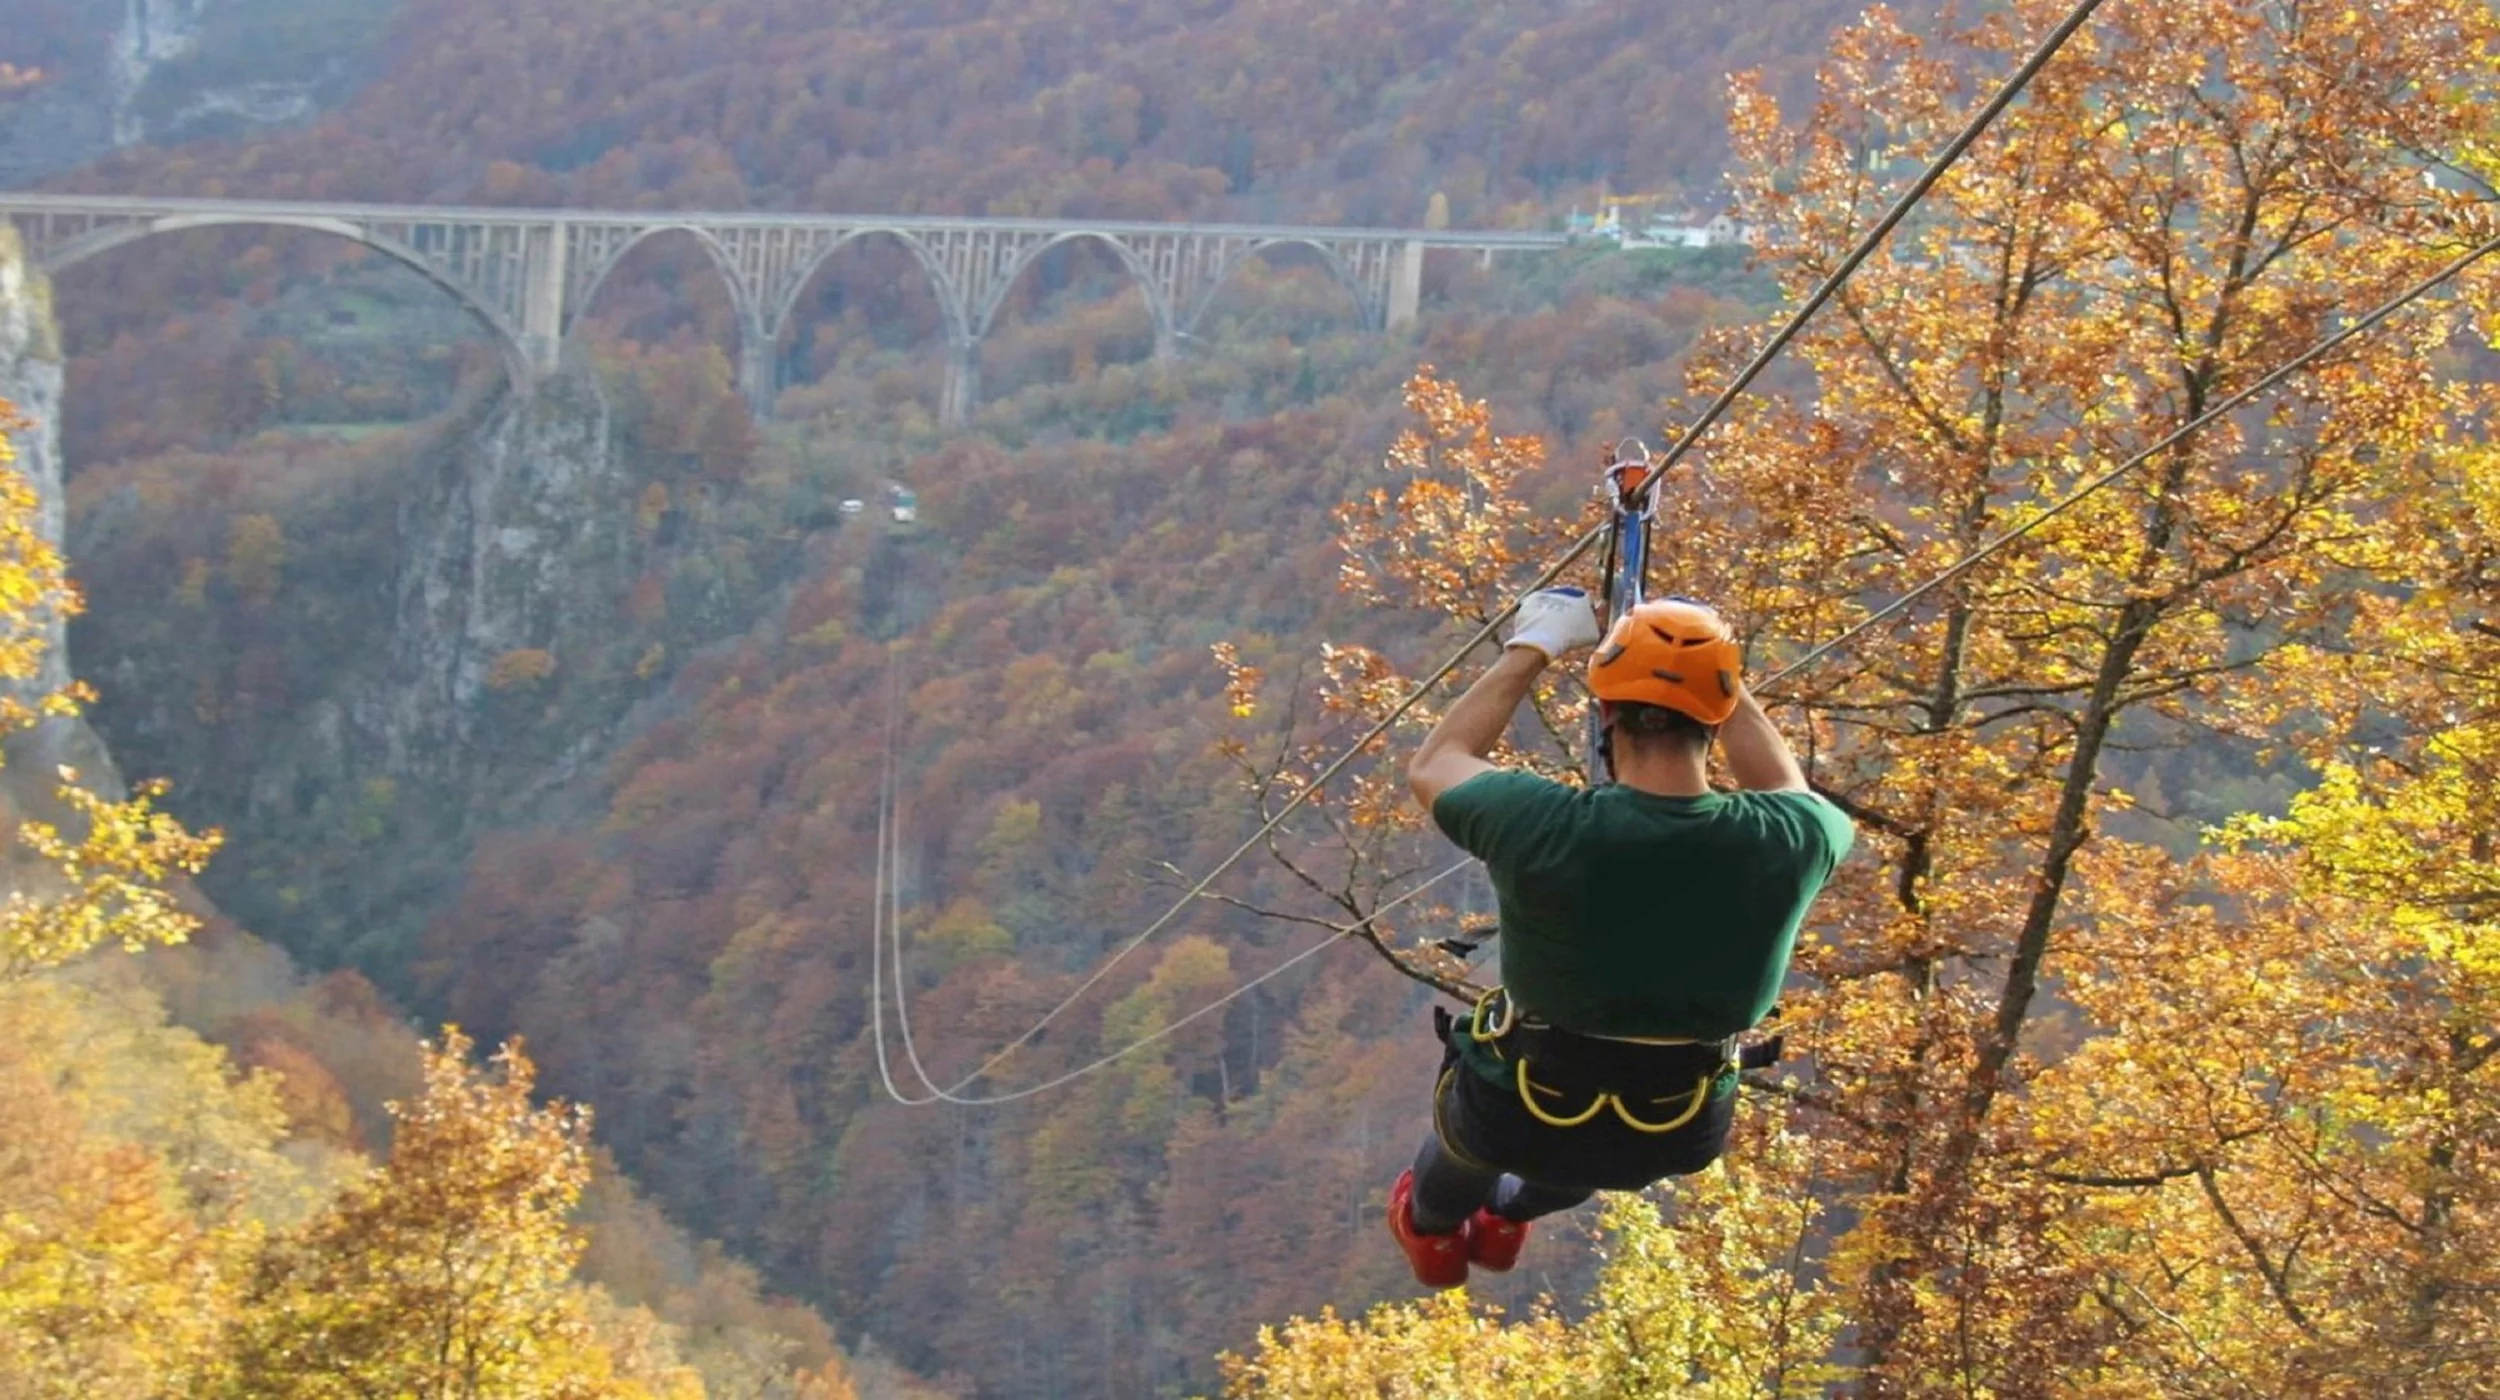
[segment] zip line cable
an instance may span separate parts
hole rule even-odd
[[[900,871],[901,815],[899,767],[895,762],[900,730],[900,670],[893,672],[892,709],[884,780],[889,796],[885,809],[893,814],[887,849],[888,864],[880,879],[884,895],[884,929],[888,941],[886,951],[897,1020],[907,1063],[927,1096],[924,1102],[940,1099],[949,1091],[939,1089],[918,1051],[911,1025],[901,961],[902,956]],[[883,1020],[879,1020],[879,1037],[881,1044]]]
[[[1701,413],[1691,427],[1672,441],[1642,487],[1644,508],[1654,503],[1662,479],[1692,448],[1867,260],[2101,5],[2101,0],[2080,0],[1945,148],[1825,278],[1753,358]]]
[[[999,1106],[1047,1092],[1112,1064],[1211,1014],[1297,966],[1342,943],[1347,938],[1474,863],[1472,856],[1449,866],[1388,901],[1360,919],[1332,927],[1328,935],[1265,972],[1161,1028],[1077,1068],[1031,1086],[1001,1094],[968,1096],[943,1091],[935,1096],[945,1102],[968,1107]],[[900,979],[899,958],[895,965],[895,976]],[[901,993],[897,986],[898,1012]]]
[[[943,1095],[920,1058],[912,1033],[900,964],[899,827],[896,812],[899,789],[895,759],[899,726],[900,670],[890,670],[885,756],[880,778],[877,862],[872,907],[872,957],[871,1006],[877,1069],[887,1095],[908,1107],[937,1102]],[[894,962],[893,990],[904,1055],[912,1074],[922,1087],[918,1095],[907,1095],[897,1088],[889,1060],[883,1004],[889,938]]]
[[[1958,578],[1983,561],[2050,522],[2165,451],[2379,324],[2500,249],[2500,237],[2495,237],[2471,249],[2339,331],[2235,393],[2116,466],[2092,478],[2027,521],[2007,529],[1851,627],[1765,678],[1760,687],[1765,690],[1800,672],[1875,627],[1903,612],[1919,599]]]
[[[1513,614],[1527,595],[1551,584],[1610,532],[1603,523],[1584,534],[1377,722],[1140,933],[1132,937],[1036,1023],[948,1089],[938,1089],[920,1062],[909,1028],[900,964],[899,908],[880,870],[882,937],[891,937],[898,1021],[907,1058],[929,1095],[912,1099],[897,1091],[887,1067],[881,1006],[877,1018],[879,1066],[889,1094],[907,1105],[943,1101],[974,1106],[1007,1103],[1060,1086],[1130,1054],[1231,1001],[1364,927],[1470,863],[1461,861],[1258,977],[1141,1041],[1043,1083],[1002,1095],[968,1096],[960,1092],[1022,1049],[1193,902],[1426,697]],[[2232,411],[2372,329],[2494,252],[2500,252],[2500,236],[2484,242],[2118,465],[2098,475],[2025,522],[2004,531],[1842,633],[1779,669],[1760,684],[1765,691],[1808,668]],[[1644,508],[1653,503],[1665,476],[1786,348],[2104,1],[2081,0],[1892,206],[1667,450],[1641,486]],[[880,859],[890,857],[893,840],[886,811],[881,811]]]
[[[888,1093],[901,1103],[1000,1104],[1043,1092],[1107,1065],[1237,998],[1420,894],[1468,863],[1454,865],[1252,981],[1143,1040],[1049,1081],[1004,1095],[968,1096],[961,1092],[1026,1046],[1185,909],[1435,689],[1510,617],[1527,595],[1549,585],[1610,532],[1603,523],[1589,530],[1480,627],[1459,648],[1159,916],[1126,942],[1033,1025],[950,1087],[939,1090],[920,1061],[910,1032],[900,964],[899,904],[886,872],[897,839],[891,829],[893,712],[889,701],[888,776],[881,802],[877,964],[891,938],[898,1023],[909,1064],[929,1094],[915,1098],[899,1093],[890,1073],[884,1037],[881,975],[874,992],[879,1069]],[[1856,272],[2104,1],[2081,0],[1915,181],[1668,449],[1641,486],[1644,508],[1653,503],[1668,470],[1680,461]],[[2026,522],[2006,530],[1848,629],[1775,672],[1760,684],[1765,691],[1798,674],[2237,408],[2373,328],[2500,248],[2496,237],[2464,253],[2434,273],[2113,468],[2094,477]]]
[[[891,785],[890,774],[880,782],[880,804],[876,854],[875,888],[872,897],[872,933],[871,1010],[875,1061],[879,1078],[888,1097],[907,1106],[919,1106],[935,1101],[932,1096],[908,1096],[896,1085],[884,1032],[885,1016],[882,1000],[885,979],[884,962],[887,939],[891,822]],[[915,1059],[912,1065],[925,1089],[935,1089]],[[906,1035],[905,1046],[908,1051],[912,1044]]]
[[[880,1080],[887,1095],[900,1105],[916,1107],[943,1101],[969,1107],[997,1106],[1037,1095],[1103,1068],[1179,1031],[1332,947],[1474,863],[1472,856],[1458,861],[1384,903],[1360,919],[1331,927],[1328,936],[1221,996],[1145,1036],[1080,1067],[1033,1086],[997,1095],[962,1095],[960,1083],[951,1089],[938,1087],[921,1058],[911,1026],[899,919],[899,787],[894,760],[899,719],[899,674],[889,691],[887,750],[880,785],[876,886],[873,898],[871,1004],[875,1057]],[[903,1059],[922,1090],[908,1093],[897,1085],[887,1040],[884,1004],[889,977]]]
[[[1652,501],[1666,474],[1718,420],[1922,200],[2105,0],[2080,0],[1880,219],[1669,449],[1642,489]],[[948,1092],[957,1093],[1012,1057],[1205,893],[1212,884],[1277,831],[1288,818],[1419,703],[1518,610],[1525,596],[1549,585],[1607,534],[1607,525],[1592,528],[1490,618],[1393,708],[1141,931],[1128,940],[1034,1024],[954,1084]]]
[[[2500,249],[2500,235],[2475,246],[2339,330],[2124,461],[2090,479],[2022,524],[2010,527],[1847,630],[1776,671],[1761,683],[1765,690],[1801,672],[2094,495],[2182,441],[2379,325]],[[907,1106],[943,1101],[969,1106],[994,1106],[1039,1094],[1097,1070],[1209,1014],[1363,928],[1473,862],[1464,859],[1379,907],[1363,919],[1334,927],[1326,940],[1300,951],[1284,963],[1150,1035],[1086,1065],[1033,1086],[1001,1095],[965,1096],[957,1092],[988,1067],[948,1090],[938,1090],[923,1070],[911,1040],[900,965],[899,929],[888,920],[879,932],[879,963],[883,963],[883,934],[891,932],[895,1000],[907,1058],[931,1093],[917,1098],[903,1096],[886,1073],[887,1057],[881,1008],[876,1016],[878,1062],[888,1094]],[[880,812],[880,856],[890,849],[885,811]],[[890,888],[880,867],[880,901]]]
[[[871,972],[891,971],[897,1023],[905,1057],[928,1091],[924,1096],[908,1096],[898,1091],[888,1069],[884,1019],[878,1007],[875,1030],[878,1062],[886,1092],[900,1104],[917,1107],[940,1101],[966,1107],[1000,1106],[1044,1093],[1104,1068],[1208,1016],[1303,963],[1336,946],[1390,912],[1475,863],[1472,857],[1459,860],[1391,899],[1358,920],[1332,927],[1326,937],[1300,950],[1281,963],[1156,1030],[1076,1068],[1033,1085],[1000,1094],[968,1095],[937,1087],[923,1072],[909,1026],[899,929],[889,923],[885,932],[895,940],[891,950],[880,945],[884,967]],[[882,999],[872,992],[872,1008]]]
[[[1517,609],[1515,599],[1407,695],[1398,705],[1335,759],[1154,920],[1126,942],[1032,1026],[950,1087],[950,1094],[963,1089],[1011,1057],[1109,975],[1113,969],[1198,900],[1212,884],[1270,836],[1319,789],[1349,765],[1448,676]],[[1549,584],[1593,542],[1593,536],[1546,570],[1526,591],[1532,592]]]

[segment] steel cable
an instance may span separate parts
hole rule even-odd
[[[2017,71],[2004,81],[1957,135],[1789,317],[1743,369],[1705,408],[1691,427],[1673,441],[1643,487],[1645,505],[1653,503],[1667,471],[1681,460],[1853,275],[2101,5],[2104,0],[2082,0],[2045,37]]]
[[[1903,612],[1917,600],[1965,574],[1975,566],[2058,517],[2173,446],[2364,333],[2500,249],[2500,236],[2474,247],[2342,329],[2233,394],[2123,462],[2094,477],[2019,525],[2010,527],[1864,619],[1766,677],[1758,689],[1767,690],[1812,665],[1873,628]]]
[[[1644,487],[1652,501],[1667,470],[1680,460],[1872,254],[2105,0],[2080,0],[1889,209],[1670,448]],[[1605,525],[1590,529],[1472,634],[1452,655],[1405,695],[1395,707],[1304,786],[1154,920],[1115,951],[1035,1023],[951,1086],[947,1094],[956,1094],[1012,1057],[1203,895],[1208,888],[1281,827],[1282,823],[1417,705],[1516,612],[1525,596],[1551,584],[1605,535]]]
[[[948,1089],[939,1090],[919,1063],[902,998],[899,931],[883,918],[895,961],[897,1013],[910,1063],[930,1094],[907,1098],[886,1075],[886,1091],[905,1104],[948,1102],[975,1106],[1001,1104],[1044,1092],[1108,1065],[1219,1008],[1364,927],[1469,864],[1463,860],[1251,981],[1140,1041],[1039,1084],[1001,1095],[966,1096],[960,1091],[1011,1057],[1174,918],[1452,673],[1515,612],[1526,595],[1549,585],[1608,533],[1602,525],[1585,533],[1381,719],[1140,934],[1136,935],[1031,1028]],[[1766,677],[1759,689],[1768,690],[1803,671],[2134,471],[2150,460],[2378,325],[2500,249],[2500,236],[2478,245],[2128,459],[2093,478],[2017,526],[2010,527],[1874,613]],[[2102,1],[2087,0],[2078,6],[1847,257],[1673,445],[1643,485],[1652,500],[1667,469],[1678,462],[1838,289]],[[877,1039],[881,1076],[887,1067],[880,1007]],[[889,843],[881,816],[881,849]]]
[[[1850,628],[1766,677],[1761,688],[1766,690],[1798,674],[2061,515],[2199,431],[2378,326],[2408,306],[2441,287],[2483,259],[2500,252],[2500,236],[2473,247],[2347,325],[2112,468],[2094,476],[2029,519],[2003,531]],[[911,1038],[901,979],[899,929],[883,914],[892,893],[881,862],[879,888],[879,964],[884,963],[885,938],[891,937],[897,1016],[909,1062],[929,1093],[915,1098],[899,1092],[888,1072],[881,1003],[877,1011],[877,1056],[887,1092],[899,1102],[916,1105],[943,1101],[979,1107],[1010,1102],[1055,1088],[1109,1064],[1215,1010],[1363,928],[1471,863],[1462,860],[1386,903],[1365,918],[1333,929],[1328,939],[1297,953],[1288,961],[1144,1039],[1042,1083],[1002,1095],[968,1096],[959,1093],[981,1070],[947,1090],[939,1090],[924,1071]],[[880,862],[893,850],[887,811],[880,808]],[[1580,552],[1576,550],[1546,572],[1549,579]],[[1464,650],[1442,669],[1444,674],[1466,655]],[[889,790],[891,783],[891,741],[889,737]],[[1366,745],[1386,724],[1365,738]],[[1481,632],[1469,649],[1484,638]],[[1328,772],[1343,766],[1344,758]]]
[[[877,1069],[887,1095],[906,1106],[925,1105],[944,1097],[919,1055],[911,1029],[900,960],[899,835],[896,752],[898,747],[900,670],[890,670],[884,759],[880,779],[876,878],[872,898],[872,957],[871,1006]],[[889,1061],[883,1004],[889,942],[893,964],[893,991],[905,1060],[922,1088],[917,1096],[908,1096],[897,1089]]]
[[[1474,863],[1471,858],[1458,861],[1351,922],[1331,927],[1328,937],[1301,950],[1277,966],[1149,1034],[1091,1062],[1036,1085],[997,1095],[963,1095],[963,1084],[940,1089],[920,1056],[911,1026],[899,917],[899,791],[896,756],[899,727],[899,684],[890,684],[884,761],[880,780],[876,878],[872,907],[871,1009],[876,1066],[885,1093],[899,1104],[915,1107],[943,1101],[964,1106],[996,1106],[1036,1095],[1112,1064],[1208,1015],[1360,931]],[[884,1005],[889,977],[903,1059],[922,1089],[910,1094],[897,1086],[887,1042]]]
[[[935,1086],[923,1069],[909,1027],[899,931],[889,922],[882,932],[893,940],[891,948],[880,944],[882,967],[872,967],[872,978],[882,971],[892,974],[897,1026],[906,1058],[928,1092],[909,1097],[898,1090],[889,1071],[880,993],[871,992],[878,1067],[888,1095],[907,1107],[943,1102],[970,1107],[998,1106],[1041,1094],[1104,1068],[1179,1031],[1333,947],[1472,864],[1473,858],[1461,859],[1387,901],[1359,919],[1331,927],[1327,936],[1294,954],[1281,963],[1152,1032],[1076,1068],[1030,1086],[998,1094],[968,1095]]]

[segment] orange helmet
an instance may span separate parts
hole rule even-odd
[[[1736,708],[1742,656],[1725,621],[1707,605],[1671,597],[1643,602],[1617,618],[1589,663],[1589,688],[1601,701],[1642,703],[1672,709],[1708,726],[1724,722]]]

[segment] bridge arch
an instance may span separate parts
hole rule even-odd
[[[636,251],[673,235],[683,235],[698,246],[728,295],[737,343],[727,349],[729,360],[752,417],[765,418],[770,404],[769,370],[772,339],[761,318],[758,293],[740,269],[736,258],[713,231],[692,222],[671,221],[649,224],[605,251],[604,256],[583,274],[566,297],[557,340],[567,343],[595,304],[599,291]]]
[[[967,303],[963,287],[949,271],[942,254],[925,239],[898,224],[872,224],[843,230],[831,241],[793,265],[766,306],[760,354],[747,363],[757,403],[772,404],[783,386],[783,372],[811,349],[830,269],[845,251],[899,246],[920,267],[935,316],[934,336],[944,367],[935,407],[943,419],[964,375],[978,373],[964,367],[973,343],[968,330]],[[913,295],[908,273],[895,270],[890,277],[876,280],[908,300]],[[908,323],[921,324],[916,303],[906,309]],[[871,316],[880,325],[889,324],[889,318]],[[891,261],[878,263],[879,269],[890,269]],[[926,333],[916,338],[925,346]],[[854,268],[844,279],[858,275]]]
[[[1299,237],[1273,237],[1248,244],[1231,253],[1218,265],[1190,304],[1180,309],[1175,328],[1182,337],[1193,334],[1231,279],[1248,263],[1272,251],[1289,248],[1306,248],[1317,254],[1330,274],[1351,297],[1358,322],[1368,326],[1376,317],[1364,283],[1337,251],[1318,239]]]
[[[1140,287],[1153,323],[1158,344],[1169,343],[1176,328],[1172,312],[1155,277],[1132,246],[1115,235],[1101,230],[1078,229],[1058,233],[1029,247],[997,276],[993,284],[982,291],[969,323],[971,339],[985,338],[1009,293],[1045,254],[1060,246],[1082,240],[1094,240],[1109,248]]]
[[[735,258],[711,231],[689,222],[662,222],[641,229],[606,253],[605,257],[581,279],[578,290],[568,297],[562,330],[568,336],[595,301],[601,287],[635,250],[666,235],[683,234],[695,240],[729,291],[743,335],[757,323],[757,297],[738,268]]]
[[[455,299],[492,333],[504,356],[510,385],[517,391],[530,382],[530,367],[523,338],[501,310],[407,245],[346,220],[316,216],[300,216],[259,213],[186,213],[160,216],[146,221],[113,225],[50,249],[40,260],[40,270],[51,276],[108,252],[162,234],[218,227],[266,227],[303,229],[335,235],[373,249],[410,268]]]
[[[838,252],[869,237],[891,236],[909,250],[928,277],[949,337],[959,342],[972,336],[972,323],[964,289],[956,285],[936,251],[926,241],[900,225],[871,225],[847,230],[799,268],[774,305],[769,308],[763,322],[775,339],[788,326],[802,295]]]

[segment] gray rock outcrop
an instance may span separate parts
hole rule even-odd
[[[0,108],[0,187],[22,185],[77,168],[123,147],[235,134],[301,121],[335,104],[355,88],[398,0],[97,0],[83,18],[91,29],[59,37],[60,52],[37,57],[5,51],[5,32],[0,32],[0,59],[40,69],[41,81]]]
[[[66,498],[57,427],[63,384],[63,364],[51,312],[49,282],[27,264],[15,231],[0,223],[0,398],[13,406],[25,425],[9,436],[17,470],[37,495],[37,525],[52,541],[63,539]],[[113,791],[120,781],[102,742],[83,718],[56,718],[0,740],[6,763],[0,770],[0,807],[58,818],[51,794],[58,769],[77,768],[91,787]],[[28,697],[55,692],[70,682],[65,616],[53,615],[46,624],[47,645],[40,672],[18,688]],[[0,857],[0,871],[14,864]]]

